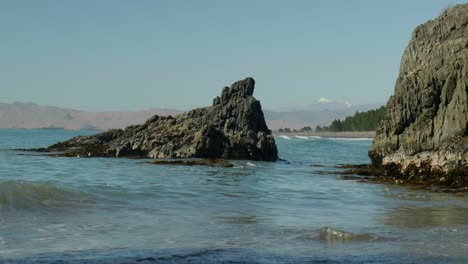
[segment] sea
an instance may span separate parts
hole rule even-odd
[[[43,147],[79,135],[93,134],[97,132],[57,130],[26,130],[0,129],[0,263],[453,263],[468,263],[468,194],[459,194],[419,190],[413,186],[367,183],[333,174],[338,164],[357,164],[370,163],[366,153],[373,140],[365,138],[328,138],[279,135],[275,137],[281,161],[269,162],[234,160],[232,168],[197,166],[155,165],[140,159],[112,158],[58,158],[14,149]]]

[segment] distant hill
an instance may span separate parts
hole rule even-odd
[[[160,115],[175,115],[183,111],[168,109],[157,109],[157,108],[134,112],[89,112],[51,106],[44,106],[32,103],[20,103],[16,102],[11,104],[4,103],[0,103],[0,128],[61,128],[74,130],[85,129],[87,130],[94,129],[106,130],[112,128],[122,128],[130,125],[142,123],[155,114]]]
[[[119,111],[115,112],[91,112],[65,108],[50,106],[45,106],[32,103],[22,103],[16,102],[11,104],[5,103],[0,103],[0,128],[24,128],[69,129],[76,130],[83,129],[90,130],[94,129],[107,130],[113,128],[123,128],[129,125],[140,124],[144,122],[153,115],[176,115],[183,112],[179,110],[154,108],[140,111],[132,112]],[[270,129],[276,130],[283,127],[295,128],[298,129],[307,126],[314,127],[318,125],[322,126],[330,124],[334,119],[341,119],[353,114],[357,111],[365,111],[371,109],[377,108],[380,104],[352,106],[347,103],[323,102],[307,106],[294,109],[293,108],[274,111],[270,110],[264,110],[265,118]]]

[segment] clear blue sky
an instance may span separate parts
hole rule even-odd
[[[113,110],[134,110],[155,107],[166,107],[184,109],[211,104],[213,98],[221,92],[221,88],[247,76],[253,76],[257,82],[255,95],[265,108],[308,105],[322,97],[349,102],[355,104],[385,102],[392,93],[402,53],[409,40],[414,27],[439,15],[447,5],[468,1],[426,0],[360,1],[356,0],[254,1],[187,0],[149,1],[94,1],[0,0],[0,102],[22,101],[96,111]]]

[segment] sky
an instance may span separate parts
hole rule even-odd
[[[128,1],[112,0],[48,1],[0,0],[0,103],[29,102],[93,111],[131,111],[152,108],[173,108],[185,110],[211,104],[213,98],[221,93],[221,88],[251,75],[256,81],[255,97],[268,109],[310,105],[321,99],[349,102],[353,104],[384,103],[393,92],[401,57],[415,27],[438,16],[447,6],[468,1],[442,0],[400,0],[386,1],[364,0],[294,0],[288,1],[264,0],[234,1],[206,0]]]

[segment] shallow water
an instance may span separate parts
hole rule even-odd
[[[72,263],[176,263],[360,263],[364,262],[385,263],[462,263],[468,261],[468,198],[444,193],[435,193],[398,186],[362,183],[351,180],[341,180],[339,176],[318,174],[317,171],[333,170],[332,166],[344,163],[368,163],[367,150],[372,141],[366,139],[358,140],[292,137],[286,138],[276,137],[280,157],[290,162],[260,162],[235,161],[235,168],[164,166],[143,163],[143,160],[94,158],[54,158],[10,150],[16,148],[42,147],[86,132],[31,130],[0,130],[0,262],[48,263],[63,260]],[[320,164],[326,167],[312,167],[311,164]]]

